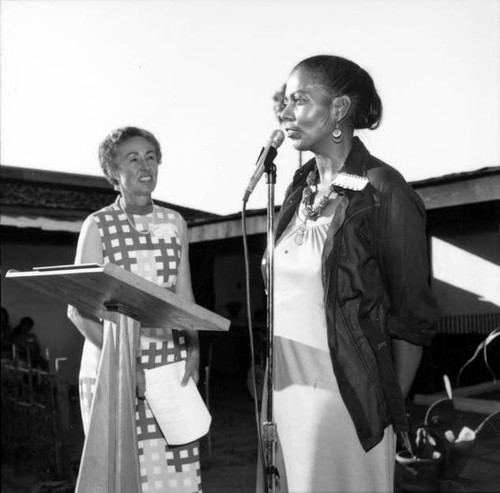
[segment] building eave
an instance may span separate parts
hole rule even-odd
[[[468,204],[473,204],[500,200],[500,167],[496,167],[482,168],[475,171],[452,174],[420,181],[410,183],[423,200],[427,210],[458,206]]]
[[[8,223],[14,227],[41,218],[46,218],[48,221],[37,221],[42,227],[46,227],[50,222],[50,229],[58,223],[67,230],[67,221],[72,220],[78,226],[72,226],[71,231],[82,224],[83,220],[91,213],[110,204],[115,200],[117,193],[106,179],[102,177],[9,166],[0,166],[1,190],[0,204],[2,224]],[[158,205],[178,211],[184,218],[189,225],[204,220],[217,218],[219,215],[204,211],[162,201],[154,199]],[[16,221],[18,217],[26,219]]]
[[[473,171],[448,175],[417,181],[410,183],[422,199],[427,211],[450,207],[500,201],[500,166],[496,167],[483,168]],[[200,222],[190,227],[189,234],[190,242],[211,241],[219,239],[242,236],[241,213],[237,213]],[[247,235],[262,234],[267,231],[267,209],[247,211]]]
[[[437,210],[443,208],[492,202],[498,202],[500,198],[500,166],[420,180],[410,183],[421,197],[428,211]],[[92,211],[89,205],[82,202],[84,207],[79,208],[68,203],[66,208],[57,206],[57,201],[36,207],[37,202],[7,204],[2,198],[1,211],[1,226],[24,228],[39,228],[50,231],[78,232],[86,216]],[[81,196],[83,190],[88,191],[105,204],[110,203],[116,195],[110,184],[102,177],[36,170],[7,166],[1,166],[0,171],[2,181],[31,183],[42,188],[51,187],[60,190],[74,190],[75,196]],[[158,202],[164,206],[178,210],[187,220],[189,228],[189,242],[211,241],[242,236],[241,212],[222,216],[162,202]],[[246,219],[247,235],[264,234],[267,230],[267,209],[247,210]],[[91,200],[94,211],[95,201]]]

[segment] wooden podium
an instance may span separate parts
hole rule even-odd
[[[37,268],[31,271],[23,272],[11,270],[6,274],[7,278],[15,279],[25,285],[74,306],[83,312],[105,320],[116,321],[116,311],[136,320],[146,327],[162,327],[176,329],[225,331],[229,329],[230,321],[198,305],[182,300],[175,294],[141,277],[113,264],[100,265],[96,264],[73,265]],[[119,310],[114,308],[119,305]]]
[[[175,294],[145,279],[115,265],[84,264],[36,268],[29,272],[9,271],[6,278],[14,279],[31,288],[49,295],[77,308],[82,312],[114,323],[105,331],[89,427],[85,440],[76,489],[77,493],[101,492],[118,493],[139,493],[141,488],[135,419],[135,357],[139,342],[139,330],[141,326],[172,329],[225,331],[229,329],[230,321],[193,303],[182,300]]]

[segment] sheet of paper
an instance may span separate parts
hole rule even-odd
[[[146,383],[145,396],[158,423],[169,445],[179,445],[191,442],[203,436],[208,432],[211,421],[211,417],[193,380],[189,379],[188,383],[184,388],[180,385],[185,372],[185,361],[181,361],[151,369],[145,369]]]

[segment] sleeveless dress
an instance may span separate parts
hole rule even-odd
[[[151,213],[140,215],[128,213],[139,231],[152,230],[149,234],[140,233],[131,226],[119,203],[119,196],[117,202],[91,215],[98,227],[102,243],[104,263],[113,263],[174,292],[182,251],[181,236],[183,219],[177,212],[154,205],[154,227]],[[162,492],[193,493],[202,491],[199,458],[199,446],[197,441],[186,445],[169,447],[146,401],[136,399],[136,420],[141,487],[143,492]],[[186,342],[182,332],[175,330],[142,327],[140,337],[140,366],[148,370],[187,358]],[[97,372],[101,353],[100,349],[86,339],[83,350],[79,384],[81,410],[85,434],[88,430],[91,408],[95,393]]]
[[[393,491],[393,478],[395,442],[392,430],[387,428],[382,442],[367,453],[362,448],[350,416],[341,397],[333,370],[327,338],[327,330],[323,298],[324,294],[322,282],[322,253],[332,217],[321,216],[315,222],[307,221],[302,244],[297,245],[295,241],[297,229],[304,219],[300,210],[291,221],[275,249],[275,364],[274,417],[279,438],[277,464],[284,464],[287,485],[281,485],[280,492],[288,491],[293,493],[376,492]]]

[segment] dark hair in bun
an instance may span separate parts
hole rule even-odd
[[[328,91],[332,98],[339,96],[346,95],[351,99],[351,105],[347,117],[353,129],[375,129],[380,125],[383,111],[381,100],[375,88],[373,80],[366,70],[349,60],[338,56],[326,55],[319,55],[302,60],[292,71],[300,69],[307,71],[316,81]]]

